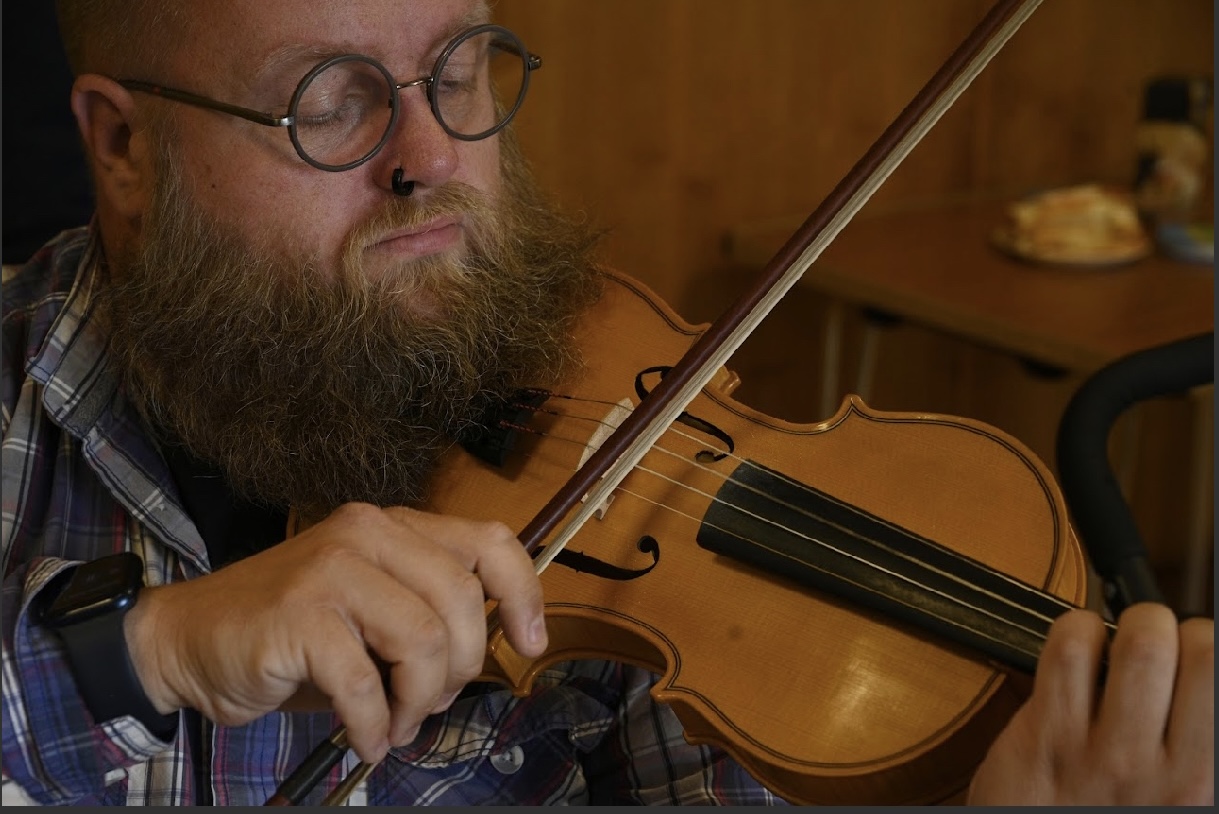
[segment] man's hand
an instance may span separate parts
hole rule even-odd
[[[528,555],[507,526],[427,514],[403,508],[384,509],[350,503],[302,533],[270,549],[199,579],[146,590],[128,617],[126,631],[137,672],[151,700],[162,713],[189,706],[222,725],[240,725],[310,695],[326,697],[347,728],[350,745],[364,761],[379,761],[390,746],[409,743],[425,716],[446,709],[460,689],[482,671],[486,647],[485,600],[498,599],[500,620],[510,644],[525,656],[540,656],[546,645],[541,586]]]
[[[1213,805],[1214,745],[1213,620],[1198,618],[1179,624],[1168,607],[1142,603],[1123,612],[1108,651],[1107,675],[1099,679],[1100,659],[1106,648],[1106,634],[1100,617],[1087,611],[1071,611],[1054,622],[1037,668],[1032,695],[999,736],[972,781],[969,799],[970,804],[1175,804]]]

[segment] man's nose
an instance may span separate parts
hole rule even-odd
[[[380,163],[379,180],[385,188],[402,194],[407,185],[437,187],[448,181],[457,170],[458,156],[453,139],[436,120],[423,85],[398,90],[400,102],[399,117],[384,148],[385,159]]]

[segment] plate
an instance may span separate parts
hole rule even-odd
[[[1080,249],[1055,252],[1051,250],[1035,250],[1017,240],[1011,229],[1000,227],[991,232],[991,241],[994,246],[1012,257],[1029,262],[1046,265],[1084,267],[1109,267],[1129,264],[1148,257],[1154,249],[1153,243],[1146,236],[1101,246],[1090,246],[1085,250]]]
[[[1183,225],[1166,223],[1156,227],[1156,241],[1167,256],[1185,262],[1214,265],[1214,237],[1212,224],[1201,224]]]

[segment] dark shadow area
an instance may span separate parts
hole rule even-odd
[[[93,212],[93,197],[88,170],[68,101],[73,78],[60,42],[53,3],[48,0],[19,0],[2,4],[3,60],[3,176],[2,258],[4,263],[21,263],[28,259],[40,246],[63,229],[85,224]]]

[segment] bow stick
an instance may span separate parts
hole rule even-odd
[[[768,263],[753,286],[705,331],[671,370],[548,503],[519,536],[527,551],[532,552],[586,494],[588,499],[536,559],[539,574],[560,551],[719,370],[931,128],[1042,1],[1041,0],[1000,0],[837,186]]]

